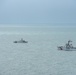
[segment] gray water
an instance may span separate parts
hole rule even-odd
[[[76,55],[76,51],[61,51],[57,50],[57,46],[61,45],[65,45],[65,44],[68,40],[72,40],[73,41],[73,45],[76,46],[76,27],[68,26],[5,26],[1,26],[0,29],[0,75],[75,75],[76,73],[76,59],[75,61]],[[22,38],[27,41],[29,42],[24,44],[18,43],[13,43],[13,41],[18,40],[20,40]]]

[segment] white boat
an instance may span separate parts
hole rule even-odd
[[[14,43],[28,43],[28,41],[26,41],[21,38],[22,39],[18,41],[14,41]]]
[[[59,51],[60,50],[71,51],[72,51],[76,50],[76,47],[72,47],[74,46],[70,43],[73,42],[69,40],[68,43],[65,44],[65,46],[59,46],[57,47]]]

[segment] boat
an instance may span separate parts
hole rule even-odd
[[[63,46],[59,46],[57,47],[59,51],[60,50],[68,51],[72,51],[76,50],[76,47],[73,47],[72,43],[71,42],[73,41],[69,40],[68,43],[67,43]]]
[[[14,41],[14,43],[28,43],[28,41],[26,41],[21,38],[22,39],[18,41]]]

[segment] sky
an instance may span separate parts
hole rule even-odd
[[[14,24],[12,23],[16,24],[15,23],[19,24],[32,23],[76,23],[76,0],[0,0],[0,24],[11,24],[9,23]]]

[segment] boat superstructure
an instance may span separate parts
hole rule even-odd
[[[73,41],[69,40],[68,43],[67,43],[63,46],[58,46],[58,50],[69,50],[67,51],[72,50],[76,50],[76,47],[73,46],[71,42]]]
[[[14,43],[28,43],[28,41],[26,41],[21,38],[22,39],[18,41],[14,41]]]

